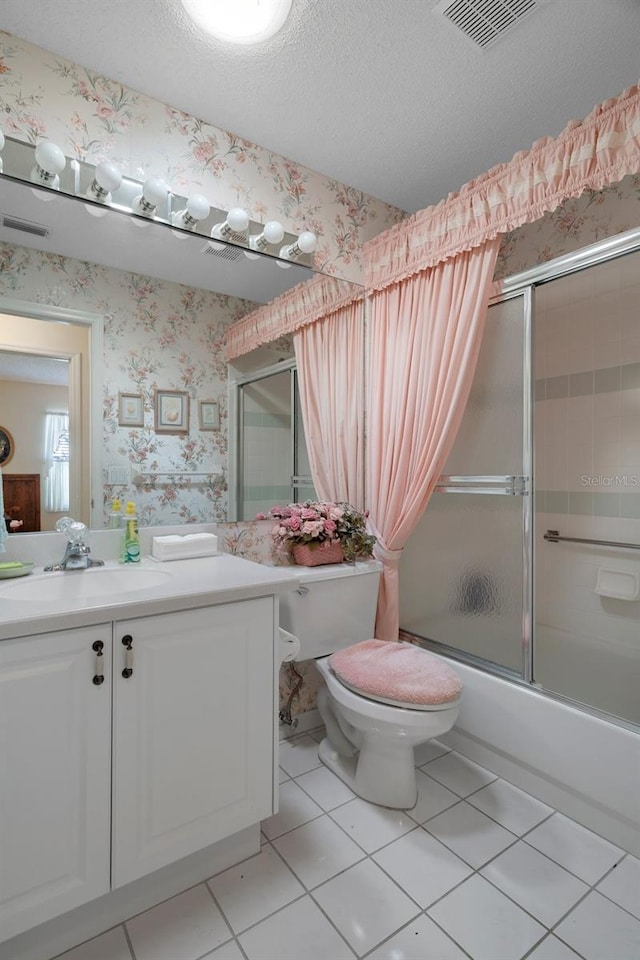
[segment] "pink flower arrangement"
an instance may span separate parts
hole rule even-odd
[[[327,541],[337,541],[341,543],[345,559],[354,560],[359,557],[370,557],[376,541],[366,530],[366,515],[347,503],[305,501],[304,503],[292,503],[286,506],[273,506],[268,513],[258,513],[256,520],[274,519],[277,521],[272,530],[272,538],[277,546],[289,549],[296,544],[308,544],[312,546]]]

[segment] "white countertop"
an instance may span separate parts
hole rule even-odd
[[[219,556],[159,563],[145,557],[131,568],[110,560],[104,566],[86,570],[44,573],[42,565],[35,567],[32,573],[24,577],[0,580],[0,640],[27,636],[31,634],[164,613],[222,603],[280,594],[298,587],[297,568],[265,566],[227,554]],[[102,594],[99,585],[94,593],[88,584],[99,583],[100,571],[118,571],[117,576],[126,579],[127,589],[115,595],[113,591]],[[134,586],[137,571],[151,571],[164,574],[156,579],[162,582],[128,591],[129,585]],[[51,598],[54,578],[65,578],[60,597]],[[19,599],[5,596],[16,584],[22,584]],[[39,586],[44,594],[39,598]]]

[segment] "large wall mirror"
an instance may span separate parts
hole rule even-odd
[[[6,511],[9,476],[39,477],[40,531],[51,530],[61,513],[76,515],[93,527],[104,526],[112,498],[135,499],[142,525],[236,520],[229,510],[229,463],[235,458],[236,426],[229,418],[229,372],[224,353],[225,332],[231,323],[315,275],[310,268],[194,234],[50,190],[44,191],[9,176],[0,176],[0,425],[11,433],[16,447],[12,460],[3,470]],[[57,510],[53,499],[55,450],[46,448],[46,417],[54,413],[68,414],[68,433],[54,442],[58,452],[68,449],[69,509]],[[242,358],[241,372],[286,356],[287,350],[272,349],[259,358]],[[266,430],[277,422],[265,414],[261,420]],[[67,373],[64,385],[54,381],[63,367]],[[261,427],[256,415],[251,427]]]

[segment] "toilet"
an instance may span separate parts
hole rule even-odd
[[[363,799],[390,808],[409,809],[416,803],[417,793],[413,748],[450,730],[457,717],[462,685],[455,673],[444,660],[413,644],[372,640],[382,564],[373,561],[297,569],[300,584],[297,590],[280,597],[280,626],[300,639],[300,661],[314,658],[324,684],[318,693],[318,706],[327,733],[319,748],[319,759]]]

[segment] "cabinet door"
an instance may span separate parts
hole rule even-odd
[[[276,702],[274,652],[274,599],[263,598],[117,623],[114,635],[114,721],[113,886],[119,886],[256,823],[273,812],[273,762]],[[124,677],[126,645],[132,648],[132,675]]]
[[[0,642],[0,940],[6,939],[109,891],[110,876],[110,733],[111,699],[110,680],[111,626],[99,626]],[[99,686],[92,681],[100,661],[105,679]],[[93,644],[103,644],[99,662]]]

